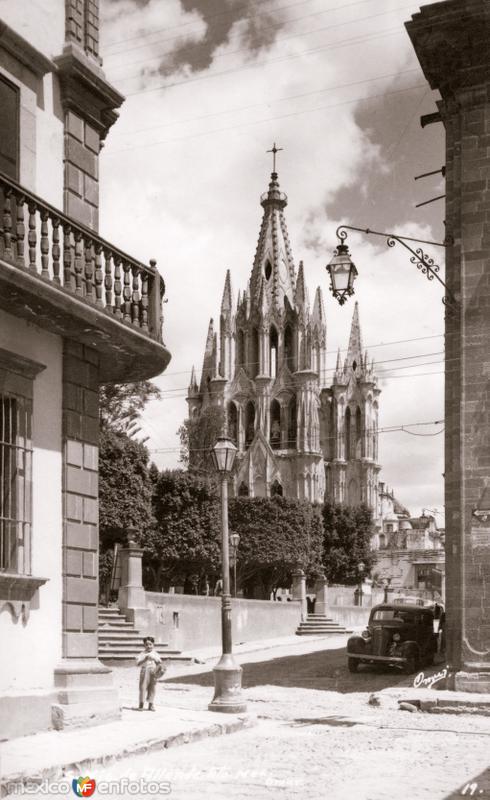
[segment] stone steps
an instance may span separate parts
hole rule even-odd
[[[301,622],[296,631],[296,635],[302,636],[307,635],[326,635],[350,633],[352,632],[325,615],[312,613],[314,614],[308,614],[306,620]]]
[[[143,635],[132,623],[128,623],[118,608],[98,608],[98,658],[107,665],[134,665],[136,656],[143,650]],[[170,650],[167,643],[155,642],[154,648],[164,660],[181,663],[192,663],[192,658],[183,656],[180,650]]]

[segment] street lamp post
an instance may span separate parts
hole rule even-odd
[[[230,534],[230,542],[232,549],[232,556],[234,576],[234,596],[236,599],[237,593],[237,583],[236,579],[237,563],[237,556],[240,537],[238,533]]]
[[[445,288],[446,292],[443,302],[447,307],[454,307],[458,302],[439,275],[440,268],[428,254],[420,247],[414,248],[407,242],[413,242],[419,244],[427,244],[440,247],[448,247],[452,243],[449,239],[442,243],[425,240],[420,240],[395,234],[360,228],[348,225],[342,225],[337,228],[336,235],[339,241],[333,256],[326,268],[330,276],[330,290],[341,306],[348,297],[354,294],[354,281],[358,273],[357,269],[351,259],[348,247],[345,243],[347,236],[347,230],[357,231],[366,234],[384,237],[388,246],[393,247],[398,243],[411,253],[410,261],[431,281],[435,278]]]
[[[357,567],[359,576],[359,606],[363,606],[363,576],[365,569],[365,565],[363,562],[359,562]]]
[[[237,449],[231,440],[221,436],[216,443],[212,450],[213,464],[221,479],[221,516],[222,538],[222,573],[223,591],[221,601],[222,635],[222,655],[220,661],[213,669],[215,686],[215,693],[212,701],[208,706],[208,710],[232,713],[239,713],[246,710],[246,705],[241,693],[241,682],[242,668],[235,662],[232,652],[232,628],[229,557],[228,510],[228,478],[233,466]]]

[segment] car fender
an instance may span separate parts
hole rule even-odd
[[[409,640],[402,643],[400,649],[402,657],[409,657],[413,655],[418,660],[420,657],[420,648],[417,642]]]
[[[364,653],[366,643],[362,636],[358,635],[354,635],[349,638],[347,644],[347,654],[353,653],[352,654]]]

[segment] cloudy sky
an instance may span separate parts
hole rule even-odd
[[[414,176],[441,168],[444,158],[442,124],[421,128],[420,115],[434,112],[437,98],[425,81],[403,25],[421,4],[404,0],[101,0],[103,61],[107,77],[127,98],[101,155],[101,233],[141,260],[156,258],[167,285],[164,336],[173,358],[165,374],[156,380],[164,398],[148,407],[143,426],[154,461],[163,468],[179,465],[178,428],[186,415],[185,395],[193,363],[200,369],[209,317],[218,318],[225,273],[230,267],[235,294],[245,287],[250,273],[261,219],[260,194],[267,189],[271,168],[270,148],[275,140],[283,150],[278,156],[279,181],[289,200],[286,215],[295,261],[303,260],[311,298],[318,284],[323,288],[327,317],[328,383],[338,347],[346,349],[354,302],[353,298],[341,308],[329,293],[325,269],[336,243],[335,229],[341,223],[439,241],[444,240],[444,201],[417,208],[416,204],[445,193],[441,174],[415,182]],[[443,287],[421,275],[402,246],[388,248],[384,239],[352,233],[348,239],[359,274],[356,286],[364,344],[377,362],[380,388],[380,448],[381,476],[413,514],[424,508],[443,510]],[[440,247],[426,247],[443,273],[444,253]]]

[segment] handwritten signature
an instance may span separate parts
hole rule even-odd
[[[434,674],[427,677],[426,678],[424,672],[418,673],[414,680],[413,684],[414,688],[430,688],[436,683],[442,680],[448,676],[448,668],[444,668],[439,672]]]

